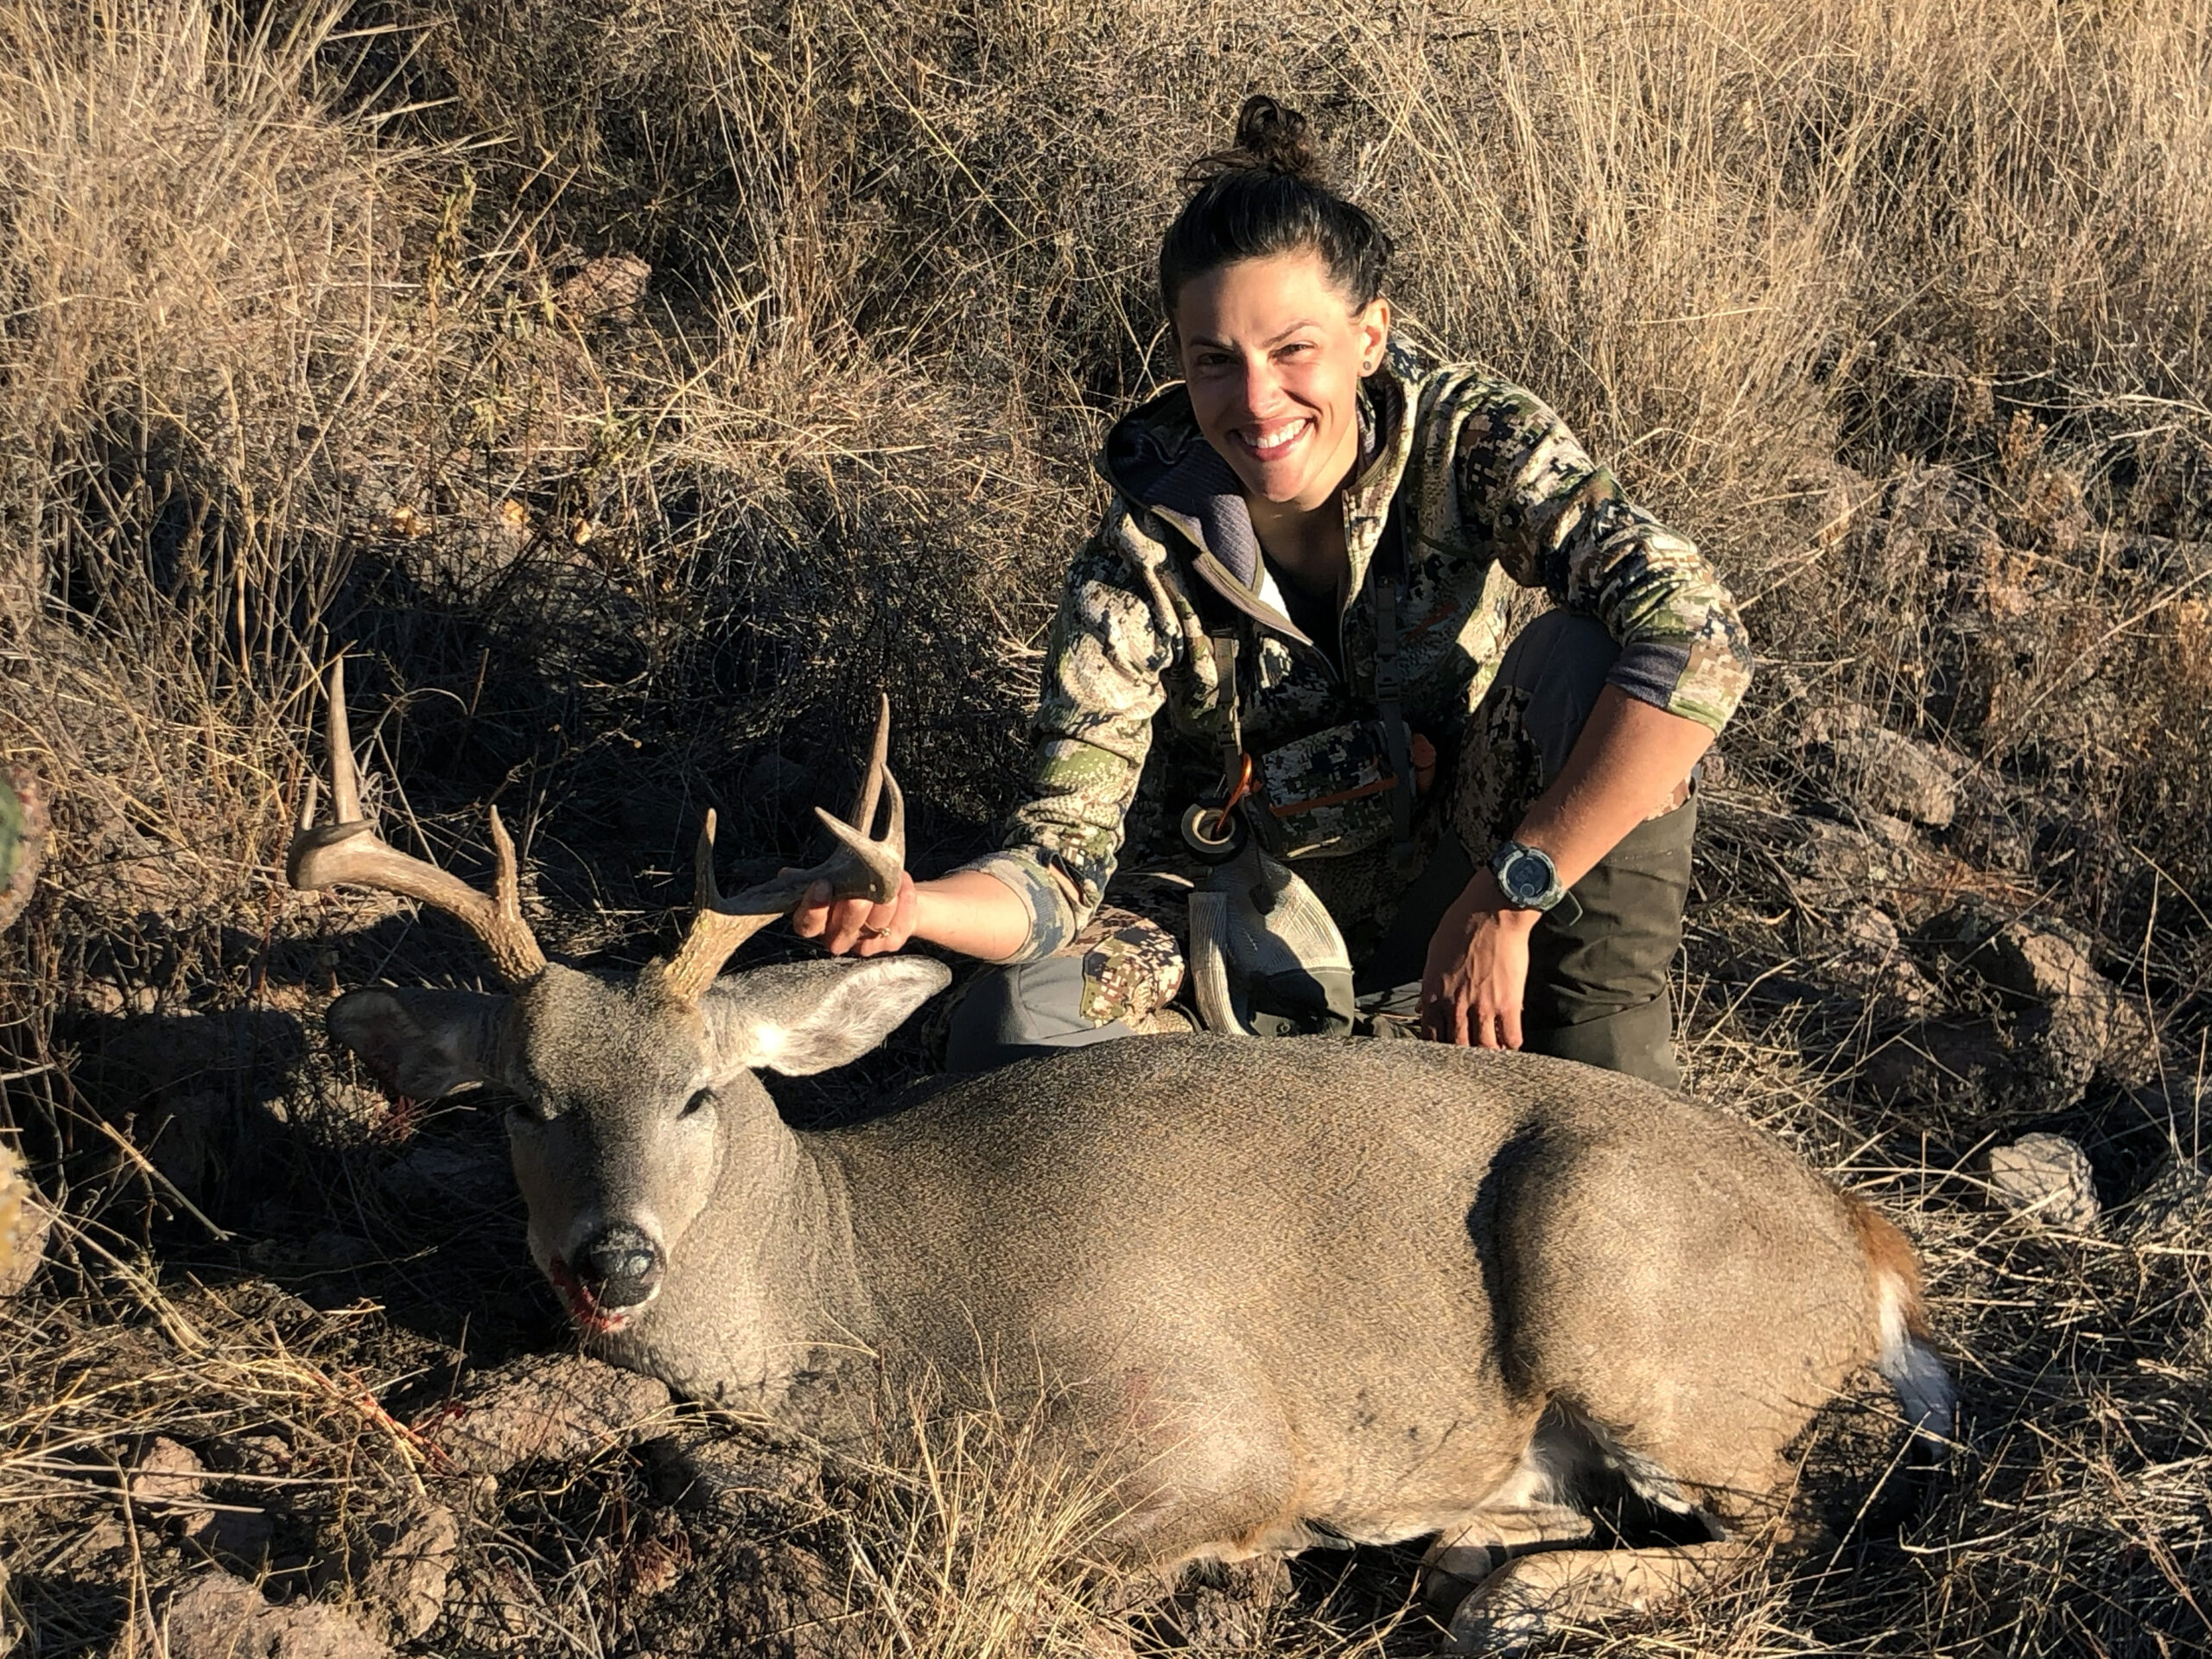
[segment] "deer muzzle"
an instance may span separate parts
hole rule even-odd
[[[612,1312],[628,1310],[648,1301],[659,1287],[664,1266],[661,1252],[645,1234],[633,1226],[618,1224],[603,1230],[579,1252],[572,1266],[575,1275],[597,1307]]]

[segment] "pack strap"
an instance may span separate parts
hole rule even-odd
[[[1403,677],[1398,662],[1398,603],[1407,569],[1402,522],[1398,501],[1394,496],[1384,528],[1369,566],[1368,582],[1376,631],[1374,689],[1386,753],[1394,779],[1390,798],[1393,823],[1392,861],[1401,868],[1409,864],[1414,855],[1414,818],[1416,781],[1408,729],[1402,714]]]

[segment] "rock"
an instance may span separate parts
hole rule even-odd
[[[205,1465],[194,1452],[172,1438],[156,1435],[148,1441],[139,1453],[128,1479],[128,1493],[143,1517],[174,1523],[187,1535],[200,1532],[213,1521],[213,1512],[198,1505],[208,1477]]]
[[[1154,1603],[1124,1616],[1145,1643],[1208,1653],[1272,1652],[1272,1637],[1281,1610],[1293,1594],[1287,1559],[1269,1554],[1232,1564],[1205,1562],[1185,1569],[1173,1589]]]
[[[220,1173],[226,1151],[237,1143],[236,1113],[228,1096],[218,1091],[199,1090],[164,1097],[153,1114],[153,1122],[141,1128],[141,1147],[161,1174],[188,1201],[200,1203],[207,1198],[209,1178]]]
[[[1966,961],[1986,982],[2023,998],[2045,1002],[2090,999],[2101,1005],[2108,1001],[2113,988],[2093,967],[2087,938],[2061,923],[2023,919],[2010,921],[1993,931]]]
[[[2013,1092],[2018,1074],[2017,1052],[1990,1021],[1935,1020],[1886,1040],[1864,1058],[1859,1076],[1872,1096],[1887,1103],[1922,1106],[1942,1101],[1982,1102]]]
[[[1965,795],[1950,830],[1948,846],[1955,855],[1980,868],[2024,876],[2035,867],[2035,841],[2031,810],[2008,798],[1999,790],[1980,785]]]
[[[728,1434],[701,1432],[658,1437],[643,1446],[660,1497],[680,1508],[701,1513],[717,1512],[732,1519],[788,1521],[818,1501],[819,1464],[812,1458],[779,1452]]]
[[[205,1526],[192,1534],[195,1541],[215,1556],[236,1565],[245,1572],[257,1575],[264,1569],[274,1534],[274,1521],[265,1510],[246,1510],[242,1508],[217,1510],[210,1516]]]
[[[92,1014],[104,1017],[119,1015],[127,1005],[128,998],[122,988],[104,979],[88,978],[78,987],[78,999],[83,1007]]]
[[[1893,919],[1880,911],[1867,905],[1845,912],[1836,922],[1838,950],[1832,966],[1840,979],[1872,996],[1891,1000],[1910,1013],[1924,1013],[1940,1004],[1940,993],[1907,952]]]
[[[1948,954],[2000,995],[2015,1011],[2010,1035],[2029,1062],[2020,1080],[2043,1109],[2062,1110],[2079,1101],[2101,1066],[2124,1083],[2139,1080],[2156,1062],[2146,1025],[2139,1013],[2094,968],[2087,937],[2056,919],[2018,918],[2001,920],[1978,902],[1969,902],[1932,925],[1931,935]]]
[[[228,1573],[217,1571],[198,1578],[172,1597],[162,1618],[160,1631],[149,1633],[142,1648],[175,1659],[385,1659],[390,1648],[340,1611],[313,1604],[272,1606],[254,1586]]]
[[[247,1248],[247,1258],[257,1268],[282,1281],[351,1271],[379,1259],[381,1253],[372,1243],[340,1230],[325,1229],[304,1241],[280,1238],[257,1240]]]
[[[586,1459],[613,1447],[632,1445],[654,1428],[671,1403],[664,1383],[586,1357],[530,1357],[488,1373],[461,1401],[434,1408],[415,1425],[429,1433],[461,1472],[500,1476],[524,1463],[544,1459]]]
[[[2053,1100],[2070,1104],[2082,1096],[2111,1046],[2119,1020],[2120,1000],[2115,988],[2094,969],[2086,938],[2057,922],[2021,920],[2004,925],[1967,961],[1967,965],[1992,985],[2030,1003],[2015,1023],[2015,1039],[2040,1052]]]
[[[0,1141],[0,1297],[13,1296],[26,1288],[38,1271],[51,1230],[52,1218],[16,1149]]]
[[[686,1573],[683,1594],[647,1599],[635,1608],[639,1644],[659,1652],[744,1655],[748,1659],[862,1659],[888,1650],[872,1619],[854,1618],[849,1592],[857,1599],[870,1595],[844,1561],[833,1564],[797,1535],[760,1540],[732,1529],[719,1533]]]
[[[2010,1145],[1991,1149],[1984,1161],[1990,1197],[2008,1211],[2066,1230],[2086,1232],[2094,1228],[2100,1211],[2090,1163],[2082,1148],[2067,1136],[2038,1132],[2026,1135]]]
[[[610,255],[594,258],[560,284],[555,292],[556,302],[578,320],[585,322],[628,319],[645,296],[653,270],[650,264],[631,255]]]
[[[1932,746],[1875,725],[1834,732],[1825,746],[1831,781],[1840,799],[1865,815],[1891,817],[1938,829],[1950,825],[1958,811],[1958,789],[1949,760]]]
[[[689,1535],[673,1516],[664,1510],[651,1517],[645,1529],[620,1550],[616,1580],[620,1595],[628,1603],[644,1602],[665,1593],[681,1581],[696,1559]]]
[[[1822,819],[1803,822],[1804,839],[1783,852],[1782,863],[1793,877],[1793,891],[1801,903],[1817,910],[1845,910],[1862,907],[1912,880],[1916,866],[1910,849],[1896,846],[1851,826]]]
[[[293,1471],[295,1455],[291,1444],[273,1433],[241,1435],[218,1444],[213,1451],[224,1467],[242,1472],[267,1477],[286,1476]]]
[[[397,1634],[405,1640],[421,1637],[436,1623],[443,1609],[459,1541],[459,1525],[452,1511],[442,1505],[428,1504],[415,1508],[382,1541],[356,1584],[362,1592],[388,1610]]]

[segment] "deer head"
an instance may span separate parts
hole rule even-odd
[[[871,761],[849,823],[817,810],[839,844],[823,862],[725,897],[713,875],[715,814],[708,812],[696,853],[696,914],[679,948],[623,984],[549,963],[519,911],[515,850],[494,809],[489,819],[498,870],[491,895],[386,844],[363,817],[346,720],[342,657],[329,670],[327,733],[336,823],[315,828],[312,785],[287,864],[291,885],[307,890],[346,884],[401,893],[451,913],[475,931],[511,989],[505,995],[400,988],[360,990],[337,999],[326,1017],[330,1032],[396,1093],[427,1101],[475,1083],[499,1084],[512,1096],[506,1119],[513,1166],[529,1207],[531,1251],[580,1325],[601,1334],[621,1329],[655,1300],[690,1230],[721,1184],[779,1159],[788,1139],[754,1071],[807,1074],[841,1065],[873,1047],[950,978],[944,964],[916,957],[786,964],[719,978],[727,961],[750,936],[791,910],[816,881],[827,881],[834,895],[885,902],[897,894],[904,861],[904,798],[887,766],[888,699],[880,714]],[[880,838],[869,836],[881,806],[888,821]]]

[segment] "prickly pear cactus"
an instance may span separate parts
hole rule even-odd
[[[52,1220],[29,1179],[19,1154],[10,1147],[0,1142],[0,1297],[14,1294],[29,1284],[40,1265]]]
[[[42,798],[33,778],[25,771],[0,765],[0,928],[12,922],[28,902],[42,855],[47,823]],[[0,1142],[0,1296],[13,1294],[28,1284],[40,1263],[51,1221],[16,1150]]]
[[[34,778],[22,768],[0,766],[0,928],[14,920],[29,901],[43,851],[47,822],[42,795]]]

